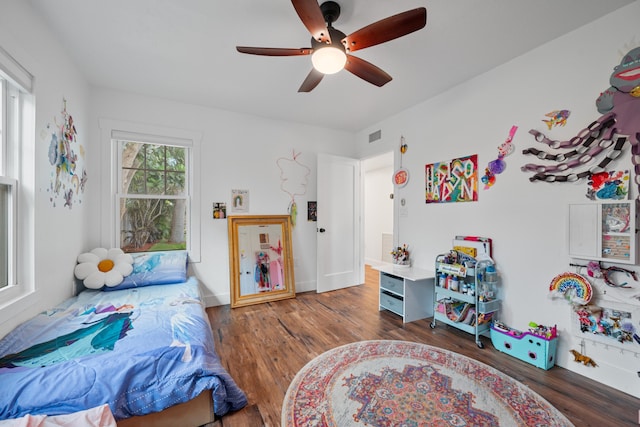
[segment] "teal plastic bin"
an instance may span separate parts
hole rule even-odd
[[[557,337],[549,339],[526,332],[515,335],[497,328],[496,329],[492,323],[490,331],[490,335],[493,346],[500,351],[505,353],[543,369],[547,370],[555,365],[557,341]]]

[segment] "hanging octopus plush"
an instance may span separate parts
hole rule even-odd
[[[640,189],[640,46],[628,52],[610,76],[610,87],[600,94],[596,101],[596,107],[601,116],[571,139],[566,141],[551,140],[541,133],[533,129],[529,131],[538,142],[546,144],[551,148],[560,150],[560,154],[554,154],[533,148],[524,149],[523,154],[536,155],[539,159],[558,162],[552,165],[527,164],[522,167],[523,171],[535,172],[530,181],[563,182],[572,182],[604,171],[608,164],[619,156],[627,140],[631,142],[632,158],[636,174],[636,183]],[[600,158],[599,163],[581,171],[573,171],[579,167],[584,167],[595,158]]]

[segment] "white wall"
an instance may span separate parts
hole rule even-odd
[[[364,178],[364,210],[363,214],[364,222],[364,263],[376,264],[383,262],[382,243],[382,233],[393,233],[393,200],[389,197],[394,191],[392,182],[393,166],[393,153],[389,152],[363,161],[362,166]]]
[[[27,2],[20,0],[2,1],[2,11],[0,15],[0,45],[8,52],[35,77],[35,96],[36,108],[35,137],[27,140],[26,153],[35,154],[35,161],[27,165],[32,175],[19,184],[28,196],[25,204],[19,207],[21,218],[29,221],[26,211],[35,211],[32,228],[35,235],[35,246],[27,236],[19,243],[33,250],[34,275],[23,275],[21,279],[36,283],[36,292],[7,307],[5,301],[0,302],[0,337],[18,324],[43,310],[71,296],[73,289],[73,270],[78,254],[87,247],[85,243],[91,233],[84,207],[91,203],[92,197],[86,193],[82,204],[74,205],[72,209],[63,207],[63,202],[53,208],[48,190],[55,170],[48,160],[49,140],[41,137],[48,123],[54,123],[54,117],[60,122],[63,100],[67,98],[67,110],[73,117],[77,130],[78,143],[84,146],[89,157],[92,150],[87,120],[88,85],[71,61],[64,49],[47,30],[43,21],[33,11]],[[93,185],[95,166],[100,159],[95,158],[95,163],[88,164],[89,174],[88,189]],[[25,283],[28,287],[34,283]]]
[[[521,154],[524,148],[538,145],[528,133],[529,129],[548,130],[541,121],[546,113],[558,109],[570,109],[571,115],[566,126],[547,132],[555,139],[569,139],[599,116],[594,101],[609,85],[609,76],[626,52],[638,44],[637,18],[640,14],[640,1],[630,5],[421,104],[358,133],[357,144],[361,158],[394,146],[402,133],[410,149],[402,161],[412,174],[408,186],[397,191],[395,204],[403,197],[407,198],[408,216],[398,220],[399,241],[412,245],[415,265],[432,269],[435,256],[450,249],[453,235],[473,235],[491,237],[494,243],[494,257],[501,275],[504,301],[499,318],[510,326],[526,330],[530,321],[548,325],[557,324],[561,338],[557,354],[557,364],[640,397],[640,382],[636,376],[638,344],[627,344],[627,351],[586,341],[585,353],[597,361],[598,369],[573,362],[569,349],[583,350],[572,332],[569,304],[548,298],[549,284],[556,275],[571,269],[567,252],[567,206],[570,202],[585,201],[586,183],[568,184],[531,183],[520,167],[527,163],[536,163],[535,158]],[[425,204],[425,164],[478,153],[480,177],[488,162],[496,158],[498,146],[505,140],[512,125],[518,125],[519,129],[514,139],[515,152],[506,158],[507,168],[488,191],[479,185],[479,202],[452,204]],[[368,144],[368,133],[379,129],[389,137],[377,144]],[[628,145],[625,154],[616,167],[625,168],[631,165]],[[448,68],[456,64],[441,64]],[[638,194],[634,187],[632,197]]]
[[[311,169],[306,194],[295,198],[298,208],[298,221],[292,233],[296,290],[300,292],[316,289],[316,222],[307,222],[307,201],[316,201],[316,154],[320,152],[351,157],[355,151],[352,133],[300,125],[241,114],[102,89],[94,89],[92,93],[92,138],[99,141],[98,120],[109,119],[182,129],[203,134],[201,149],[201,235],[202,252],[201,262],[192,264],[193,271],[207,289],[206,300],[208,305],[229,304],[229,276],[227,220],[212,220],[212,203],[227,202],[227,214],[231,215],[231,189],[249,190],[249,214],[286,214],[291,197],[281,190],[280,170],[276,163],[280,157],[291,158],[295,150],[299,162]],[[98,230],[108,206],[100,206],[92,217]]]

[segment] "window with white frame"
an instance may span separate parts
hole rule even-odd
[[[101,214],[102,244],[120,248],[129,252],[181,249],[187,249],[190,263],[200,263],[200,202],[199,198],[200,178],[199,167],[201,132],[142,123],[101,118],[99,122],[102,143],[101,147],[103,159],[111,158],[110,167],[103,168]]]
[[[8,177],[0,176],[0,255],[0,289],[15,285],[16,283],[15,265],[16,243],[15,235],[17,223],[16,209],[17,193],[17,180]]]
[[[22,218],[18,216],[18,202],[20,198],[18,182],[22,172],[21,166],[23,159],[21,155],[21,148],[26,146],[24,127],[31,125],[30,114],[26,114],[26,108],[32,108],[30,93],[32,89],[33,76],[16,61],[10,54],[0,47],[0,301],[6,301],[17,296],[20,291],[20,278],[18,272],[19,265],[25,266],[29,264],[24,260],[20,265],[17,243],[25,226],[26,220],[30,215],[28,211],[24,209]],[[21,238],[26,241],[25,236]]]
[[[192,157],[191,148],[187,145],[175,145],[164,143],[124,140],[116,140],[118,168],[118,188],[116,212],[116,220],[119,246],[126,252],[131,252],[190,249],[190,214],[191,206],[190,165]]]

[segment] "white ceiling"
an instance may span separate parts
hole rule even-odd
[[[234,49],[236,45],[291,48],[310,47],[310,36],[289,1],[237,0],[28,0],[42,15],[91,84],[193,104],[352,131],[358,131],[414,105],[634,1],[624,0],[338,0],[343,12],[334,26],[347,34],[388,16],[421,6],[427,7],[427,26],[423,29],[399,39],[353,53],[390,73],[394,79],[380,89],[345,71],[327,76],[311,93],[297,93],[298,89],[311,68],[310,56],[270,57],[241,54]]]

